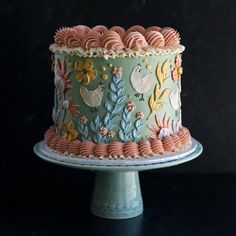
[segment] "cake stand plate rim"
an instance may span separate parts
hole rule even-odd
[[[46,146],[44,141],[39,142],[34,146],[34,150],[35,154],[44,160],[56,164],[74,168],[83,169],[93,170],[110,171],[138,171],[154,169],[169,167],[184,163],[192,160],[199,156],[202,152],[203,148],[201,144],[196,139],[192,138],[192,145],[186,150],[180,153],[168,155],[161,157],[152,158],[148,159],[136,159],[128,160],[130,159],[118,160],[108,160],[84,159],[75,157],[71,157],[55,153],[49,150]]]

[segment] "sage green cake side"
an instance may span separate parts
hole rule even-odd
[[[54,80],[55,84],[55,103],[53,113],[53,120],[59,134],[69,140],[79,139],[81,141],[89,140],[95,143],[109,143],[114,141],[127,142],[136,142],[149,139],[149,135],[155,135],[148,125],[156,125],[156,119],[163,123],[163,117],[168,121],[170,135],[175,132],[174,127],[181,123],[181,104],[180,100],[181,82],[180,78],[182,71],[180,59],[181,57],[180,53],[172,53],[165,55],[130,57],[119,57],[106,59],[101,57],[83,57],[75,55],[63,54],[55,53],[55,76]]]
[[[170,153],[181,151],[187,146],[191,144],[191,136],[189,130],[182,126],[181,111],[181,97],[182,53],[185,47],[180,44],[180,35],[176,30],[170,27],[164,27],[152,26],[145,29],[143,26],[135,25],[126,30],[118,25],[109,29],[105,26],[99,25],[92,28],[82,25],[72,27],[65,27],[58,30],[54,37],[55,43],[50,46],[54,59],[53,64],[55,91],[55,100],[52,114],[53,126],[45,134],[45,140],[48,147],[52,150],[63,154],[85,158],[147,158],[155,156],[163,156]]]

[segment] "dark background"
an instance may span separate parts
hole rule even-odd
[[[236,62],[234,57],[236,49],[236,8],[233,0],[186,1],[164,0],[160,1],[142,0],[97,1],[85,0],[57,0],[25,1],[1,1],[0,18],[1,78],[2,138],[2,148],[0,176],[2,192],[0,201],[1,219],[0,235],[142,235],[235,235],[236,229],[235,199],[236,195],[236,158],[235,151],[236,80],[235,76]],[[89,209],[94,173],[80,170],[76,170],[53,165],[40,160],[32,151],[33,145],[43,139],[44,132],[51,124],[51,109],[53,105],[53,75],[50,71],[50,54],[48,47],[53,41],[54,32],[61,26],[70,26],[84,24],[91,27],[98,24],[103,24],[107,26],[120,25],[126,28],[135,24],[146,25],[171,26],[179,31],[182,38],[181,43],[187,48],[183,54],[182,101],[183,124],[190,129],[192,136],[203,144],[204,151],[200,158],[182,165],[161,170],[157,170],[140,173],[145,208],[144,215],[133,220],[113,222],[99,219],[90,215]],[[82,233],[86,228],[88,233]]]

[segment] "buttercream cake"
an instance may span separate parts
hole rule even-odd
[[[112,159],[161,158],[170,153],[177,153],[182,151],[191,144],[191,136],[189,130],[182,125],[181,112],[181,76],[183,71],[181,55],[185,48],[180,43],[180,35],[176,30],[170,27],[164,27],[152,26],[147,28],[137,25],[133,26],[126,30],[119,26],[108,28],[102,25],[98,25],[92,28],[82,25],[61,28],[55,33],[54,42],[50,47],[52,54],[55,90],[54,97],[54,106],[52,112],[53,125],[45,132],[45,143],[50,150],[77,158]]]

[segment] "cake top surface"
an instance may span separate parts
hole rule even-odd
[[[126,30],[120,26],[114,26],[108,29],[105,25],[98,25],[91,28],[84,25],[78,25],[71,27],[63,27],[57,30],[54,36],[54,43],[50,47],[50,51],[58,53],[66,53],[74,55],[93,57],[102,57],[106,58],[111,57],[134,57],[165,54],[180,53],[185,49],[180,43],[180,34],[174,29],[170,27],[166,27],[152,26],[145,28],[143,26],[137,25],[132,26]]]

